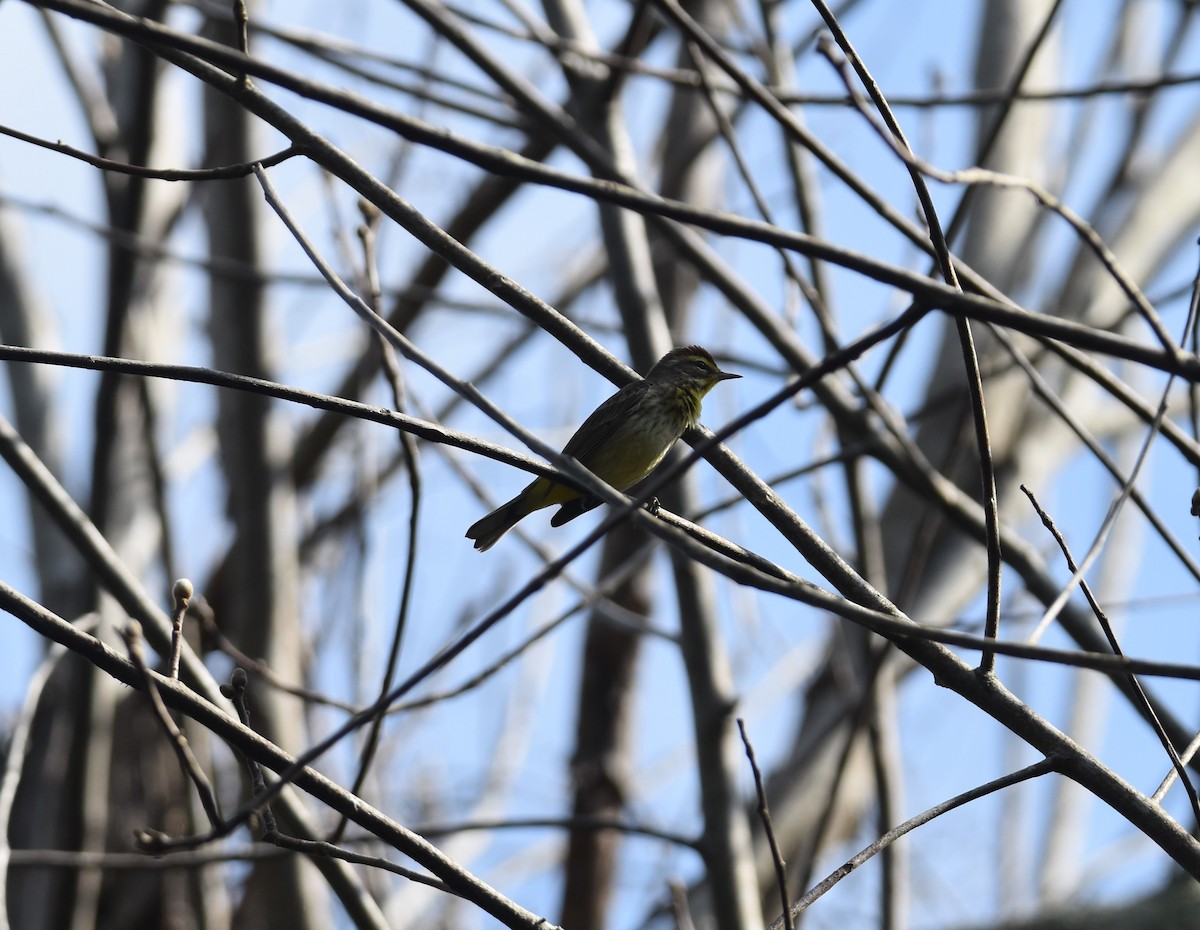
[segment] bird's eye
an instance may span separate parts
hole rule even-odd
[[[709,367],[704,361],[699,359],[695,359],[692,363],[693,367],[697,369],[705,372],[709,372]]]

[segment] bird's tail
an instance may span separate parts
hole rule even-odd
[[[474,540],[474,549],[484,552],[490,548],[519,521],[531,512],[526,502],[524,493],[502,505],[473,524],[465,534],[467,538]]]

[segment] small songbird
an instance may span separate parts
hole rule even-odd
[[[697,425],[703,398],[718,382],[742,376],[720,370],[709,351],[694,345],[673,349],[654,365],[643,380],[626,385],[600,405],[577,430],[562,450],[611,486],[624,492],[649,475],[687,428]],[[486,551],[520,520],[539,509],[561,504],[550,524],[557,527],[599,505],[599,500],[570,486],[539,476],[514,498],[477,521],[466,532],[477,550]]]

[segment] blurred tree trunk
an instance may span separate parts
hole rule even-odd
[[[269,397],[241,392],[221,392],[218,396],[217,430],[227,490],[226,512],[233,525],[233,536],[217,589],[209,597],[218,624],[246,655],[262,659],[285,681],[304,681],[296,504],[288,466],[291,446],[285,425]],[[215,276],[211,277],[209,329],[216,368],[267,379],[274,377],[270,359],[273,340],[261,278]],[[232,925],[247,929],[273,924],[299,929],[327,927],[331,920],[325,886],[313,865],[301,856],[262,859],[253,866]],[[215,259],[235,259],[258,268],[262,263],[261,190],[253,176],[209,185],[203,193],[210,252]],[[256,157],[251,118],[244,108],[211,88],[204,89],[205,149],[209,166],[251,162]],[[269,687],[252,687],[249,693],[252,726],[270,740],[295,753],[305,744],[302,707],[295,698]],[[227,45],[237,43],[232,26],[209,19],[207,32]]]
[[[148,725],[143,699],[131,704],[128,692],[75,656],[67,656],[56,668],[40,698],[21,775],[10,835],[14,847],[93,851],[129,850],[132,829],[186,824],[186,795],[169,749],[155,727]],[[154,506],[150,473],[156,453],[148,433],[142,383],[106,372],[101,378],[95,404],[90,517],[135,572],[142,575],[158,558],[163,537]],[[149,876],[56,869],[27,871],[9,884],[12,926],[37,930],[92,930],[162,927],[169,888],[183,910],[190,910],[185,888],[155,872]],[[139,47],[121,46],[103,62],[104,87],[87,87],[79,99],[101,154],[122,162],[148,163],[157,139],[160,59]],[[153,325],[156,273],[143,265],[137,250],[113,247],[108,250],[104,354],[153,357],[161,354]],[[70,617],[79,617],[88,603],[100,607],[100,635],[117,649],[124,649],[115,633],[125,619],[109,600],[80,585],[88,579],[76,554],[63,554],[56,533],[40,513],[35,515],[39,572],[48,605]],[[107,172],[102,176],[110,225],[120,233],[154,239],[164,214],[150,201],[146,180]],[[54,470],[59,457],[53,437],[60,428],[53,407],[32,411],[46,400],[35,384],[24,384],[18,413],[23,435],[38,443],[35,449]],[[159,19],[165,4],[153,0],[135,5],[137,15]],[[43,417],[42,427],[27,421],[30,415]],[[22,377],[45,378],[32,368]]]

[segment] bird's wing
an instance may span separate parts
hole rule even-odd
[[[562,449],[563,454],[574,458],[586,467],[592,459],[593,453],[604,446],[629,415],[635,410],[645,393],[647,384],[644,380],[627,385],[603,402],[585,420]]]

